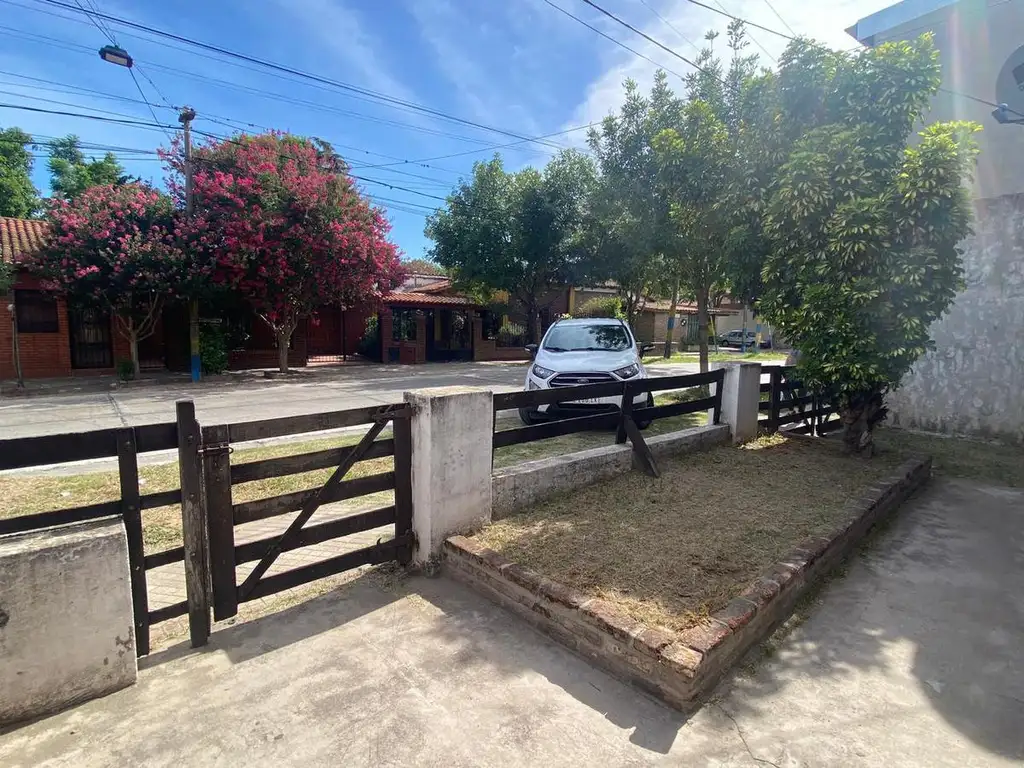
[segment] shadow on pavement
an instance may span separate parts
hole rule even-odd
[[[610,676],[534,629],[514,615],[481,597],[460,583],[442,576],[438,579],[416,579],[413,583],[417,594],[444,614],[444,620],[437,623],[432,638],[446,648],[457,647],[455,655],[462,674],[471,675],[478,670],[511,681],[521,678],[525,672],[534,671],[621,729],[633,729],[629,741],[645,749],[662,754],[668,753],[688,716],[670,708],[632,687]]]
[[[908,697],[899,695],[904,684],[913,686],[948,724],[976,745],[1001,757],[1024,759],[1024,666],[1020,665],[1024,646],[1024,599],[1018,585],[1024,583],[1024,492],[967,482],[935,479],[929,488],[906,505],[892,523],[874,535],[851,565],[851,577],[834,580],[813,603],[800,609],[810,618],[782,644],[769,644],[767,655],[752,674],[738,675],[726,684],[728,708],[737,716],[762,712],[763,702],[800,679],[847,680],[859,700],[833,702],[838,707],[850,707],[845,716],[901,719]],[[876,691],[864,680],[885,681]]]

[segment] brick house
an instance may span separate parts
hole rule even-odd
[[[65,377],[78,374],[114,372],[116,360],[130,357],[127,340],[112,331],[110,319],[94,309],[75,306],[59,293],[46,290],[38,278],[21,269],[16,269],[13,289],[1,300],[5,311],[0,327],[0,379],[10,379],[16,376],[13,352],[14,323],[17,322],[21,368],[24,378]],[[46,225],[43,221],[0,217],[0,260],[16,265],[23,257],[33,254],[42,247],[46,236]],[[140,355],[149,350],[140,344]]]

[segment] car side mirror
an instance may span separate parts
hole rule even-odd
[[[537,344],[529,344],[525,346],[525,350],[530,355],[530,359],[534,359],[536,355],[539,348]]]
[[[655,349],[655,344],[651,343],[646,343],[641,345],[640,349],[641,351],[641,355],[644,356],[651,352]]]

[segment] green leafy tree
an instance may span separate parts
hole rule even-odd
[[[801,40],[793,43],[783,56],[774,83],[771,119],[780,134],[798,136],[769,177],[765,174],[761,233],[769,251],[762,268],[759,307],[767,319],[800,351],[798,369],[801,379],[813,390],[828,393],[838,401],[849,450],[871,454],[872,428],[885,417],[884,399],[931,344],[928,327],[950,307],[960,283],[962,267],[957,244],[970,232],[970,209],[964,180],[970,175],[977,149],[971,135],[981,126],[962,122],[932,124],[909,142],[942,78],[937,53],[928,35],[913,42],[890,43],[856,54],[826,52]],[[761,154],[754,162],[771,165]]]
[[[757,57],[742,54],[746,44],[742,22],[735,22],[729,26],[728,38],[731,60],[727,74],[711,48],[716,36],[713,32],[706,35],[709,45],[702,50],[697,60],[699,70],[688,78],[687,101],[675,115],[675,124],[653,137],[652,144],[658,175],[656,187],[669,207],[663,246],[667,271],[695,300],[697,311],[700,369],[707,372],[711,307],[717,295],[723,293],[729,274],[728,246],[735,212],[722,202],[728,182],[736,173],[738,132],[746,116],[745,90],[756,66]]]
[[[80,141],[76,135],[68,135],[49,144],[50,154],[48,165],[51,176],[51,189],[54,197],[67,200],[74,199],[90,187],[104,185],[117,185],[131,182],[115,155],[108,152],[101,159],[86,158],[80,148]]]
[[[31,217],[39,207],[38,193],[31,180],[33,160],[30,150],[32,143],[32,137],[20,129],[14,127],[0,130],[0,216],[23,218]]]
[[[527,311],[532,339],[539,340],[544,296],[554,289],[583,279],[590,264],[585,225],[597,177],[595,165],[578,151],[565,150],[552,159],[542,172],[529,167],[515,173],[506,172],[499,157],[475,164],[472,179],[463,183],[448,197],[447,206],[429,218],[425,232],[434,243],[430,257],[453,275],[460,284],[486,292],[505,291]]]
[[[659,168],[652,146],[655,135],[676,124],[682,103],[669,87],[665,73],[659,70],[649,96],[644,96],[635,81],[626,80],[624,102],[618,113],[605,118],[600,127],[590,130],[588,141],[596,156],[601,173],[600,185],[596,188],[589,231],[598,274],[618,284],[628,322],[634,323],[647,297],[662,293],[666,279],[664,260],[666,246],[671,245],[668,231],[670,206],[658,186]]]

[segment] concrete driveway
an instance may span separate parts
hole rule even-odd
[[[192,385],[188,383],[133,386],[105,391],[30,397],[7,397],[0,400],[0,438],[11,438],[174,421],[174,404],[177,399],[193,398],[199,421],[205,425],[332,411],[401,401],[405,391],[419,388],[457,385],[480,386],[504,392],[522,387],[526,364],[485,362],[392,366],[365,365],[330,369],[310,369],[292,381],[251,380],[241,383],[222,381]],[[698,371],[697,364],[650,365],[652,375],[679,375]]]
[[[616,766],[656,764],[694,766],[1010,766],[1024,760],[1024,597],[1024,492],[960,482],[937,481],[824,590],[804,622],[776,644],[772,653],[721,686],[713,701],[688,718],[614,680],[455,582],[417,578],[389,589],[377,574],[362,576],[344,589],[247,624],[218,628],[204,653],[177,646],[148,658],[136,687],[0,735],[0,764],[7,766],[235,765],[356,766]]]

